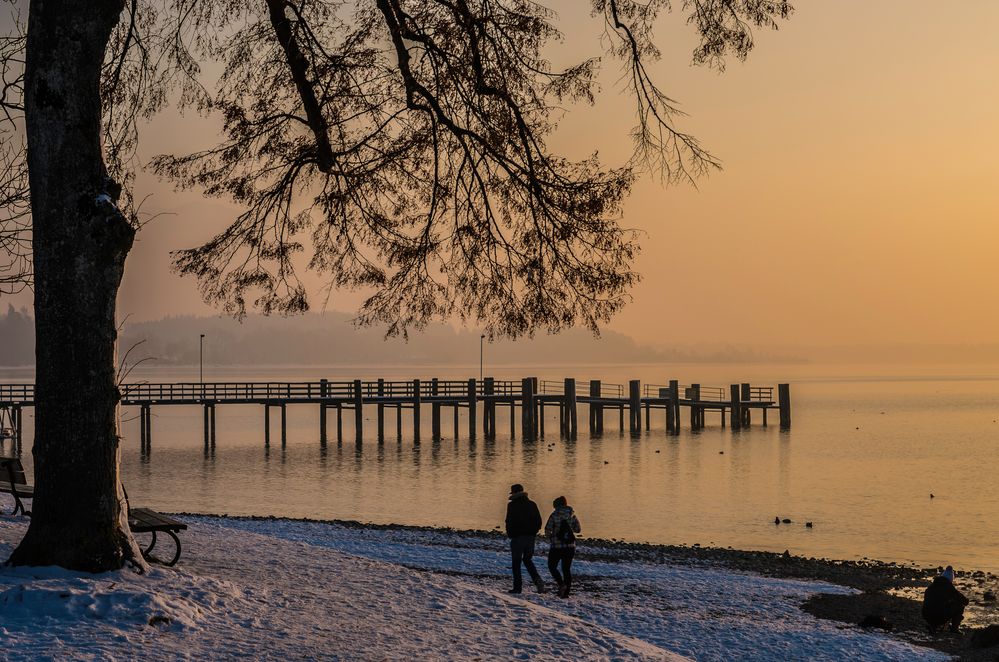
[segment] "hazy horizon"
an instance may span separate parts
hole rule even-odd
[[[409,339],[384,337],[384,328],[360,328],[353,325],[351,315],[343,310],[289,317],[249,315],[242,322],[225,316],[171,315],[155,320],[142,321],[124,320],[119,337],[119,355],[131,351],[130,362],[150,358],[148,367],[198,364],[199,334],[205,333],[205,363],[211,365],[247,366],[256,365],[380,365],[394,363],[409,365],[442,365],[477,364],[479,353],[479,332],[444,323],[432,325]],[[539,333],[534,338],[485,340],[484,351],[489,363],[504,365],[584,366],[588,365],[695,364],[787,366],[788,378],[802,366],[846,366],[867,364],[871,375],[888,366],[895,375],[905,365],[917,373],[923,368],[957,366],[961,374],[992,374],[999,365],[999,343],[931,344],[912,343],[837,345],[726,343],[696,343],[643,342],[627,334],[607,329],[599,338],[580,328],[555,336]],[[29,310],[8,308],[0,313],[0,367],[33,366],[33,321]]]

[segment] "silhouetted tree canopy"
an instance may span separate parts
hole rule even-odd
[[[169,100],[223,119],[222,141],[194,154],[156,156],[151,168],[181,186],[234,201],[246,208],[225,230],[201,246],[175,254],[176,269],[197,278],[206,300],[240,316],[249,308],[289,314],[310,306],[297,272],[305,265],[323,275],[331,288],[365,288],[372,293],[359,312],[360,323],[385,323],[393,334],[439,317],[458,316],[495,334],[512,336],[582,324],[594,330],[622,307],[639,275],[631,268],[638,249],[636,234],[620,225],[621,205],[638,173],[653,171],[670,183],[691,179],[719,163],[676,124],[680,111],[648,74],[647,63],[659,57],[654,27],[671,8],[681,12],[701,38],[691,58],[696,63],[722,67],[726,57],[745,58],[753,46],[753,28],[774,28],[793,11],[788,2],[767,0],[657,0],[594,0],[565,10],[588,10],[603,20],[603,33],[592,35],[594,56],[562,70],[551,67],[545,50],[562,38],[553,8],[530,0],[132,0],[112,38],[102,78],[108,172],[124,186],[122,206],[134,225],[140,225],[130,193],[140,121],[161,110]],[[618,61],[635,108],[634,157],[628,162],[608,167],[594,155],[575,161],[553,152],[547,144],[565,104],[594,100],[601,54]],[[201,68],[208,61],[224,67],[218,81],[208,81]]]

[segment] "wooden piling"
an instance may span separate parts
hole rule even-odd
[[[534,441],[536,429],[534,418],[535,405],[534,396],[534,382],[532,378],[522,378],[521,403],[522,435],[523,441]],[[511,405],[511,412],[513,408]]]
[[[382,400],[385,396],[385,379],[378,379],[378,441],[385,441],[385,406],[382,402]]]
[[[475,438],[476,434],[477,410],[477,403],[478,397],[477,380],[473,378],[468,380],[468,434],[470,440]]]
[[[641,432],[641,385],[640,380],[629,380],[629,431],[632,436],[638,436]],[[622,416],[623,414],[623,406],[622,408]]]
[[[692,403],[690,406],[690,422],[691,430],[697,430],[701,427],[700,423],[702,422],[699,413],[700,406],[696,403],[700,403],[700,384],[691,384],[690,389],[690,399]]]
[[[353,391],[355,422],[355,442],[359,444],[363,442],[363,399],[362,384],[361,380],[357,379],[354,382]]]
[[[576,382],[574,378],[566,378],[564,384],[564,388],[566,416],[567,423],[566,430],[566,437],[570,440],[577,440],[577,403]]]
[[[741,399],[740,384],[732,384],[730,387],[730,413],[731,429],[734,431],[740,430],[742,426]]]
[[[11,411],[13,418],[15,454],[20,456],[22,452],[23,434],[23,409],[19,406],[14,406]]]
[[[265,429],[264,434],[265,445],[269,445],[270,441],[270,409],[271,407],[269,403],[264,403],[264,425]]]
[[[558,401],[559,413],[559,418],[560,436],[564,438],[568,438],[568,434],[570,422],[569,422],[568,399],[569,397],[567,387],[564,383],[563,388],[563,398]]]
[[[669,397],[670,401],[669,406],[669,410],[667,418],[667,426],[669,431],[673,434],[679,434],[680,430],[680,416],[679,393],[679,384],[678,380],[669,380],[669,386],[670,392]]]
[[[597,430],[597,416],[596,405],[593,404],[593,398],[598,397],[597,389],[599,389],[599,384],[596,380],[590,379],[590,402],[588,408],[590,415],[590,435],[595,434]]]
[[[413,400],[413,416],[414,438],[414,443],[419,443],[420,439],[421,411],[421,384],[419,379],[413,379],[413,389],[414,393]]]
[[[791,426],[791,408],[789,384],[778,384],[779,415],[780,425],[781,429],[789,429]]]
[[[287,424],[286,403],[282,402],[280,405],[281,423],[281,442],[283,448],[286,445],[287,439]]]
[[[487,439],[495,438],[496,408],[495,401],[488,397],[495,394],[495,382],[493,377],[485,377],[483,389],[484,393],[487,398],[484,403],[483,414],[483,424],[484,434]]]
[[[433,378],[431,381],[431,395],[435,398],[432,402],[432,436],[435,440],[440,438],[440,404],[435,400],[439,393],[439,382],[438,378]]]
[[[203,410],[204,428],[203,432],[204,440],[204,444],[207,448],[210,443],[210,407],[207,403],[203,405]]]
[[[327,405],[326,400],[329,396],[328,380],[321,378],[320,383],[320,441],[323,446],[327,443]]]
[[[325,402],[322,402],[319,407],[320,441],[324,446],[327,442],[327,406]]]
[[[748,383],[742,383],[740,386],[740,397],[742,402],[749,402],[751,399],[751,385]],[[751,423],[751,408],[745,405],[742,409],[742,427],[748,427]]]
[[[531,390],[532,396],[532,417],[531,421],[532,427],[532,440],[538,437],[543,431],[543,421],[540,419],[543,414],[543,409],[542,400],[538,397],[540,393],[539,382],[538,377],[531,377],[532,386]]]
[[[597,429],[597,414],[596,416],[597,406],[591,400],[600,396],[600,384],[599,380],[591,380],[589,393],[591,401],[588,406],[589,414],[589,429],[591,435],[596,433]]]
[[[379,400],[377,407],[377,430],[378,440],[381,441],[384,439],[384,404],[382,403],[385,393],[385,388],[384,379],[380,378],[377,381],[377,393]]]
[[[342,404],[338,402],[336,405],[337,415],[337,442],[338,444],[342,443],[343,437],[343,427],[342,423],[343,421]]]

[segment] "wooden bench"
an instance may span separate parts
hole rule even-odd
[[[26,516],[30,516],[31,512],[25,509],[22,498],[33,499],[33,486],[28,485],[25,471],[19,458],[0,456],[0,491],[12,494],[15,501],[15,507],[10,516],[16,516],[19,512]]]
[[[187,525],[177,520],[147,508],[129,508],[128,515],[129,527],[133,533],[151,533],[151,543],[141,552],[146,560],[156,562],[168,566],[175,566],[181,555],[181,543],[177,533],[188,528]],[[175,553],[169,561],[163,560],[153,556],[152,551],[157,542],[157,532],[165,533],[173,539],[175,546]]]
[[[180,558],[182,547],[177,533],[187,529],[187,525],[177,520],[147,508],[133,508],[129,507],[128,525],[133,533],[151,533],[151,542],[141,553],[148,560],[170,566],[175,565]],[[19,458],[0,456],[0,492],[12,493],[15,500],[15,507],[12,516],[19,512],[26,516],[31,517],[31,511],[25,509],[22,498],[33,498],[33,486],[28,484],[23,466]],[[166,561],[153,556],[152,551],[156,545],[158,532],[165,533],[172,538],[175,544],[174,554],[170,560]],[[126,492],[126,505],[128,503]]]

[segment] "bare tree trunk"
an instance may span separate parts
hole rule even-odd
[[[123,8],[123,0],[32,0],[29,11],[25,104],[33,227],[36,334],[36,419],[34,448],[36,489],[31,523],[26,535],[9,560],[16,565],[55,565],[96,573],[122,567],[128,559],[142,559],[127,526],[120,489],[116,412],[120,395],[115,381],[116,297],[135,231],[115,205],[121,188],[108,177],[102,154],[99,82],[107,42]]]

